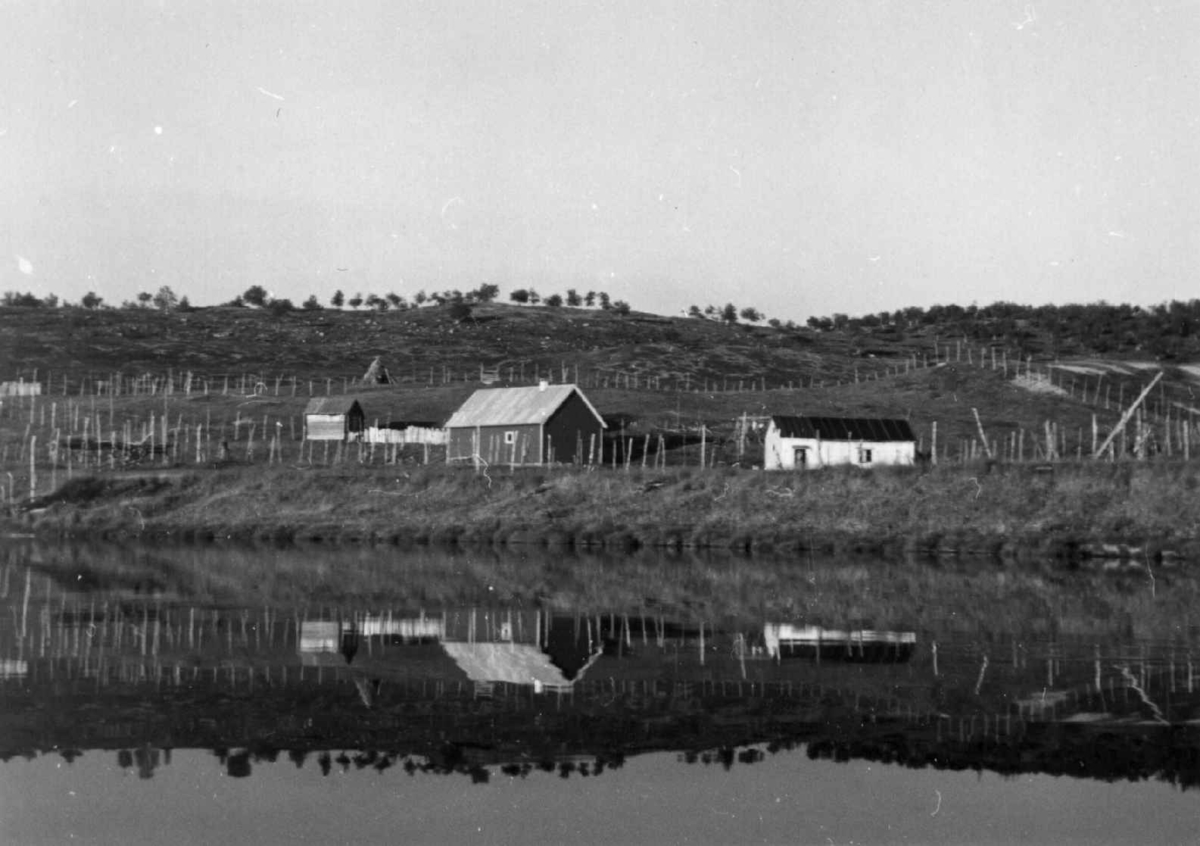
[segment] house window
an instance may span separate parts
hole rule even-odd
[[[872,450],[867,448],[862,448],[860,447],[858,451],[858,460],[860,464],[868,464],[872,462]]]
[[[516,443],[516,438],[517,432],[514,430],[510,431],[506,431],[504,435],[504,443],[507,445],[512,445]]]

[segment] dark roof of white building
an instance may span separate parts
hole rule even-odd
[[[884,442],[915,441],[915,436],[908,422],[902,419],[886,419],[800,416],[772,416],[771,421],[782,437],[833,440]]]

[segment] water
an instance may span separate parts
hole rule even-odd
[[[1064,570],[1056,566],[680,557],[377,548],[80,547],[14,543],[0,554],[0,841],[16,843],[389,842],[1023,842],[1194,842],[1200,779],[1200,680],[1196,679],[1198,582],[1183,570]]]

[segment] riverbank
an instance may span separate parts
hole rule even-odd
[[[606,547],[729,548],[759,552],[844,551],[1000,557],[1121,557],[1149,560],[1200,560],[1200,468],[1164,462],[933,468],[830,469],[798,475],[731,469],[609,470],[556,469],[476,471],[459,467],[341,466],[335,467],[255,466],[77,477],[12,517],[10,529],[48,535],[254,539]]]

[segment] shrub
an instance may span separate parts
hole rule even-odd
[[[260,285],[253,285],[242,294],[241,299],[246,303],[255,306],[261,307],[265,305],[268,295],[267,291]]]
[[[152,300],[155,307],[164,312],[169,312],[175,309],[178,304],[178,299],[176,295],[169,286],[162,286],[153,297]]]
[[[472,296],[478,301],[484,303],[492,302],[499,294],[499,286],[491,283],[486,283],[480,285],[475,291],[471,292]]]

